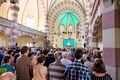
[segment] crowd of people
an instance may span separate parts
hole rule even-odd
[[[104,54],[99,48],[91,49],[75,48],[71,47],[73,48],[45,48],[39,47],[41,48],[35,48],[34,51],[30,48],[26,46],[21,47],[23,48],[16,47],[8,48],[0,48],[0,80],[112,80],[111,75],[110,77],[109,73],[106,73],[106,70],[102,55]]]

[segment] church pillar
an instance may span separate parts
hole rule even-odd
[[[10,16],[10,20],[14,22],[13,23],[12,28],[13,26],[11,37],[12,35],[12,37],[11,41],[13,46],[16,46],[17,42],[18,32],[17,27],[18,23],[17,25],[18,13],[19,9],[18,5],[17,0],[16,1],[14,0],[10,0],[11,4],[10,5],[10,14],[9,12]]]
[[[92,46],[93,48],[97,48],[97,38],[98,37],[94,36],[92,38]]]
[[[103,29],[103,45],[104,43],[103,47],[104,46],[103,50],[104,54],[104,60],[106,67],[108,73],[112,76],[113,80],[120,80],[120,6],[120,1],[118,0],[103,0],[104,2],[103,14],[102,21],[103,25],[102,23]],[[119,1],[118,3],[117,1],[118,1]]]

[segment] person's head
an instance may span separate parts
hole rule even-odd
[[[37,63],[39,64],[43,63],[44,64],[46,59],[45,55],[41,54],[37,59]]]
[[[29,48],[27,46],[23,46],[21,50],[21,54],[24,55],[28,56],[29,52]]]
[[[29,51],[28,57],[32,57],[33,56],[33,52],[31,51]]]
[[[81,59],[83,54],[83,50],[82,50],[78,48],[78,49],[75,50],[74,55],[76,59]]]
[[[40,53],[40,51],[35,52],[38,53],[35,55],[40,56],[41,51]]]
[[[56,61],[60,62],[60,61],[62,58],[62,53],[60,51],[56,51],[54,54],[54,57]]]
[[[99,51],[100,49],[98,46],[97,50]]]
[[[3,59],[3,64],[8,63],[8,64],[11,63],[11,57],[9,56],[5,56]]]
[[[43,49],[43,54],[46,55],[48,54],[48,52],[46,48],[44,51]]]
[[[10,55],[14,54],[13,53],[13,50],[11,49],[10,51],[9,49],[7,53]]]
[[[96,55],[98,51],[96,48],[94,51],[93,49],[93,55]]]
[[[17,59],[20,55],[21,54],[17,53],[14,55],[14,63],[16,63]]]
[[[74,52],[75,50],[74,46],[72,49],[71,47],[71,51]]]
[[[66,49],[64,48],[62,48],[61,51],[66,51]]]
[[[102,58],[101,54],[102,53],[98,51],[96,54],[96,58],[101,59]]]
[[[87,56],[86,60],[87,58],[87,61],[91,61],[91,60],[90,56]]]
[[[96,59],[94,63],[93,70],[94,71],[98,73],[105,73],[106,71],[104,63],[101,59]]]
[[[63,58],[67,58],[69,56],[68,52],[63,52],[62,55]]]

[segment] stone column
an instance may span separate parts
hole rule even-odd
[[[39,36],[35,35],[38,33],[36,31],[34,35],[32,35],[33,47],[36,47],[36,42]]]
[[[104,60],[106,67],[108,73],[112,76],[113,80],[120,80],[120,9],[117,4],[118,4],[117,1],[118,0],[103,0],[104,2],[104,8],[102,17],[103,33],[103,44]]]
[[[48,40],[49,38],[49,26],[47,25],[45,26],[46,30],[46,36]]]
[[[94,47],[92,46],[93,40],[93,33],[92,35],[93,32],[91,27],[90,26],[92,25],[89,25],[89,32],[88,36],[89,40],[88,38],[89,46],[90,48]]]
[[[92,47],[95,48],[97,47],[97,38],[98,37],[94,36],[92,38]]]
[[[11,2],[10,7],[10,13],[9,13],[11,17],[10,20],[14,22],[13,23],[12,28],[13,26],[11,37],[12,35],[12,37],[11,41],[13,46],[16,46],[17,42],[18,33],[17,28],[18,23],[17,25],[18,14],[19,8],[17,3],[13,2]]]

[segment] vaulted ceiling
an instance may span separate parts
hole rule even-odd
[[[47,21],[49,26],[51,27],[55,27],[56,25],[55,26],[56,21],[61,14],[62,13],[65,11],[70,11],[74,13],[78,16],[79,21],[85,21],[87,16],[86,14],[88,14],[85,12],[89,10],[89,6],[92,2],[93,1],[95,0],[44,0],[45,9],[46,9],[48,15],[47,16]]]
[[[42,0],[44,1],[45,9],[48,10],[52,10],[52,8],[53,8],[61,2],[66,1],[64,0]],[[78,4],[79,5],[80,5],[84,8],[88,7],[86,6],[88,5],[95,0],[66,0],[68,1],[72,1]]]
[[[43,1],[41,0],[19,0],[19,5],[20,9],[18,17],[18,22],[22,24],[26,25],[26,21],[28,16],[33,16],[34,20],[35,29],[34,27],[34,29],[42,30],[40,29],[43,28],[46,24],[45,25],[46,21],[46,14],[45,9],[43,3]]]
[[[34,28],[39,30],[46,25],[50,26],[51,27],[55,27],[55,24],[58,18],[63,12],[68,11],[73,12],[78,17],[79,21],[83,21],[86,20],[86,16],[89,9],[89,5],[95,1],[93,0],[18,0],[19,2],[19,4],[18,4],[20,8],[18,15],[18,23],[25,25],[26,24],[26,20],[29,15],[34,17],[35,23],[36,28]],[[1,10],[10,9],[9,8],[9,5],[8,4],[3,4],[3,5],[1,8],[0,6]],[[9,10],[6,10],[6,12],[6,13],[4,13],[5,15],[6,14],[7,14],[6,16],[10,13],[7,12]],[[5,0],[7,1],[4,3],[9,3],[9,0]],[[4,12],[2,10],[1,14],[4,14],[2,13]],[[5,6],[8,5],[7,7],[8,7],[7,9]]]

